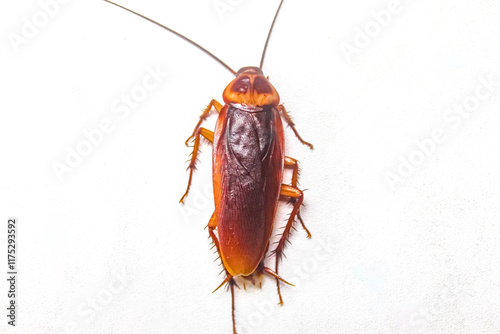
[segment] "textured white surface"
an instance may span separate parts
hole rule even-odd
[[[236,292],[237,322],[241,333],[500,333],[500,151],[500,85],[488,87],[491,91],[466,118],[447,112],[456,104],[473,103],[476,90],[483,95],[490,91],[480,80],[500,77],[500,2],[489,0],[402,1],[395,8],[392,1],[286,1],[276,24],[264,68],[292,114],[302,136],[316,145],[314,152],[299,144],[291,132],[287,132],[287,153],[301,161],[301,186],[307,189],[303,216],[314,237],[308,241],[300,227],[293,236],[280,272],[297,287],[283,287],[284,307],[278,307],[274,280],[265,279],[262,290],[250,288]],[[0,333],[231,333],[229,292],[210,293],[222,280],[204,229],[213,208],[210,198],[210,148],[205,145],[191,195],[184,208],[177,204],[187,182],[186,163],[190,151],[182,145],[211,97],[221,100],[221,92],[232,76],[203,53],[161,29],[102,1],[68,1],[15,53],[7,33],[20,33],[24,23],[42,10],[37,0],[3,3],[0,18],[2,29],[2,77],[0,221],[1,252],[5,252],[5,222],[8,215],[20,218],[19,319],[15,330],[6,325],[5,311],[0,312]],[[236,68],[256,64],[278,1],[219,1],[233,8],[219,17],[212,1],[128,1],[120,2],[191,37]],[[61,183],[51,167],[54,161],[64,163],[67,147],[74,150],[85,138],[81,131],[97,128],[103,119],[110,119],[115,127]],[[149,67],[170,73],[130,114],[114,113],[111,104],[143,83]],[[373,13],[390,8],[397,12],[349,62],[340,47],[355,44],[358,29],[376,29]],[[392,188],[385,178],[388,172],[396,173],[401,159],[423,159],[421,165]],[[431,137],[436,130],[444,136],[429,155],[419,154],[416,141]],[[4,311],[7,286],[1,278],[0,294]],[[282,221],[286,214],[284,205],[277,221]]]

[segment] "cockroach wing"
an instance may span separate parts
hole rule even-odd
[[[231,105],[223,108],[219,116],[214,137],[213,156],[213,176],[215,200],[215,208],[220,249],[224,265],[231,275],[249,275],[253,273],[265,255],[272,231],[283,175],[284,147],[283,126],[278,112],[273,107],[257,112],[250,112]]]

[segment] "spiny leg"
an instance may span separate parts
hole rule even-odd
[[[297,188],[298,183],[298,179],[299,169],[298,162],[296,159],[286,156],[285,157],[284,162],[284,166],[288,168],[292,168],[293,170],[292,175],[291,186],[295,188]],[[297,217],[299,220],[302,226],[307,233],[307,238],[311,238],[311,234],[307,228],[306,227],[300,215],[300,209],[297,213]],[[294,202],[294,198],[292,196],[292,203]]]
[[[202,113],[198,122],[192,134],[185,142],[186,146],[188,146],[188,144],[191,139],[195,137],[197,131],[200,127],[202,123],[206,120],[210,113],[213,107],[215,108],[217,112],[220,112],[222,108],[222,105],[214,99],[212,99]]]
[[[294,187],[287,185],[282,185],[280,195],[292,198],[294,206],[291,213],[277,246],[273,252],[275,255],[275,274],[278,275],[279,262],[281,258],[285,244],[288,239],[294,220],[298,213],[299,209],[302,204],[303,200],[303,195],[302,191]],[[283,301],[280,290],[280,279],[276,276],[277,287],[279,299],[279,304],[282,305]]]
[[[291,127],[294,133],[301,143],[310,147],[310,149],[313,149],[313,145],[308,142],[304,141],[299,134],[295,127],[295,123],[292,120],[290,116],[284,106],[285,105],[279,105],[275,108],[280,112],[282,116],[290,127]]]
[[[212,293],[216,292],[219,288],[226,284],[228,284],[231,292],[231,296],[232,304],[231,302],[232,308],[232,318],[233,330],[233,334],[237,334],[236,330],[235,319],[235,304],[234,291],[234,287],[236,284],[233,277],[226,271],[227,276],[224,280]]]
[[[216,213],[214,212],[211,217],[207,226],[209,234],[216,248],[219,258],[221,258],[220,248],[219,243],[217,237],[214,232],[214,231],[217,226]]]
[[[223,281],[213,292],[215,292],[224,285],[228,284],[231,292],[232,308],[232,314],[233,334],[237,334],[236,330],[235,321],[235,308],[234,287],[236,284],[233,277],[229,274],[227,270],[224,268],[226,272],[226,277]],[[208,228],[209,234],[213,242],[216,247],[219,257],[222,261],[220,250],[219,242],[216,235],[215,235],[214,231],[217,226],[216,214],[214,212],[211,217],[208,224]]]
[[[184,204],[184,199],[188,194],[192,180],[193,173],[194,171],[198,153],[199,151],[200,140],[200,136],[202,136],[208,140],[213,144],[214,133],[211,131],[201,127],[201,128],[196,129],[194,136],[195,137],[195,141],[191,158],[188,168],[190,170],[189,175],[188,183],[186,191],[182,197],[179,202]]]
[[[185,145],[189,147],[189,142],[195,137],[195,143],[193,149],[192,157],[188,168],[190,171],[187,189],[185,193],[180,200],[180,203],[184,203],[184,199],[188,194],[192,179],[193,172],[195,167],[196,159],[198,153],[199,147],[199,136],[200,134],[213,143],[214,133],[204,128],[200,127],[203,122],[207,118],[213,107],[219,112],[222,110],[222,105],[213,98],[202,113],[198,122],[194,130],[192,135],[185,141]]]
[[[275,278],[280,281],[291,286],[296,286],[293,284],[288,282],[271,269],[267,267],[264,267],[264,272]]]

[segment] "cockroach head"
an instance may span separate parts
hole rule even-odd
[[[280,98],[276,90],[266,77],[263,74],[262,70],[258,67],[243,67],[236,73],[236,77],[225,89],[223,93],[223,98],[226,103],[240,104],[245,106],[258,107],[276,107],[279,103]]]

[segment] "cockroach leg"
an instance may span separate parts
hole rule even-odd
[[[298,213],[303,201],[303,195],[302,191],[292,186],[283,184],[281,187],[280,196],[284,196],[292,198],[294,206],[280,239],[277,246],[273,252],[275,255],[275,274],[278,275],[278,271],[279,263],[283,254],[283,250],[290,234],[291,229],[293,225],[294,220]],[[279,304],[282,305],[283,301],[280,290],[280,279],[276,278],[278,294],[279,298]]]
[[[200,136],[202,136],[208,140],[213,144],[214,133],[211,131],[201,127],[201,128],[196,129],[194,136],[195,138],[195,142],[190,162],[188,169],[190,170],[189,175],[188,183],[186,191],[182,197],[179,202],[184,204],[184,199],[188,194],[192,180],[193,173],[194,171],[198,153],[199,151],[200,140]]]
[[[217,250],[218,255],[220,260],[221,259],[220,246],[219,241],[214,231],[217,227],[217,223],[216,216],[215,212],[214,212],[211,217],[207,226],[208,226],[209,236],[212,240]],[[224,266],[223,262],[222,265],[224,268],[223,272],[224,271],[226,272],[226,276],[225,280],[212,292],[215,292],[221,287],[232,279],[232,277],[229,273]],[[235,284],[234,281],[233,284]]]
[[[284,162],[284,166],[287,168],[292,168],[293,170],[291,184],[292,187],[297,188],[298,182],[298,177],[299,171],[298,162],[296,159],[286,156],[285,155]],[[297,211],[297,217],[307,234],[307,238],[311,238],[311,234],[310,232],[305,225],[300,215],[300,211]],[[291,201],[291,203],[295,204],[295,199],[294,197],[290,197]]]
[[[215,108],[217,112],[220,112],[222,108],[222,105],[214,99],[212,99],[202,113],[198,122],[192,134],[185,142],[186,146],[188,146],[189,141],[191,141],[196,135],[197,130],[199,129],[202,123],[206,120],[210,113],[213,107]]]
[[[220,257],[220,252],[219,243],[217,238],[214,232],[213,232],[217,226],[216,214],[214,212],[211,217],[207,226],[208,228],[209,233]]]
[[[233,277],[229,274],[225,268],[224,269],[226,272],[226,277],[223,281],[212,293],[216,292],[219,289],[226,284],[230,284],[229,285],[231,291],[232,307],[232,316],[233,330],[233,334],[236,334],[235,317],[235,308],[234,291],[234,287],[236,284]],[[211,217],[209,221],[208,226],[209,234],[213,241],[217,249],[220,258],[220,253],[219,242],[217,237],[214,232],[217,226],[217,222],[215,212],[214,212]]]
[[[232,318],[233,330],[233,334],[237,334],[236,330],[235,321],[235,304],[234,291],[234,287],[235,283],[233,278],[232,277],[229,281],[230,290],[231,290],[232,309]]]
[[[208,224],[208,231],[211,238],[217,250],[218,255],[221,260],[221,256],[219,242],[217,237],[214,232],[217,226],[216,214],[214,212],[211,217]],[[227,272],[227,269],[226,272],[229,275]]]
[[[291,127],[294,133],[301,143],[310,147],[310,149],[313,149],[313,145],[308,142],[304,141],[299,134],[295,127],[295,125],[287,111],[284,106],[285,105],[279,105],[275,108],[280,112],[282,116],[290,127]]]
[[[227,283],[228,283],[231,278],[230,276],[226,276],[226,277],[220,285],[213,291],[211,292],[214,293],[217,291],[223,286]]]
[[[297,217],[303,228],[306,232],[307,233],[307,237],[309,240],[312,236],[310,232],[305,225],[300,215],[300,211],[298,212],[297,213]]]
[[[233,330],[233,334],[237,334],[236,330],[235,319],[235,305],[234,288],[235,284],[237,287],[236,283],[231,275],[227,274],[226,278],[224,280],[213,292],[214,293],[215,292],[221,287],[226,284],[228,284],[231,292],[231,306]]]
[[[233,277],[228,273],[227,274],[227,275],[223,282],[211,293],[213,293],[220,289],[220,288],[226,284],[228,284],[229,288],[231,292],[231,296],[232,304],[231,302],[232,308],[232,316],[233,330],[233,334],[236,334],[235,317],[235,305],[234,290],[234,286],[238,287],[235,282]]]
[[[270,275],[274,277],[278,280],[282,281],[282,282],[291,286],[296,286],[293,284],[288,282],[276,273],[269,268],[268,267],[264,267],[264,272],[265,272]]]
[[[291,168],[293,169],[291,185],[293,187],[297,187],[298,182],[298,178],[299,170],[298,162],[296,159],[286,156],[285,155],[284,162],[284,166],[287,168]]]

